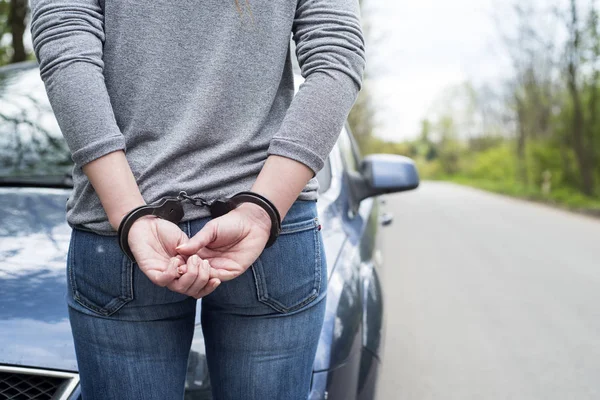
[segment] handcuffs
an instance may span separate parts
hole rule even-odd
[[[177,197],[164,198],[155,203],[138,207],[130,211],[122,220],[118,229],[118,233],[119,243],[122,250],[129,258],[133,262],[135,262],[135,258],[129,246],[128,239],[129,232],[133,224],[136,220],[145,216],[155,216],[159,218],[164,219],[176,224],[180,222],[184,216],[184,211],[181,203],[185,201],[190,201],[197,206],[204,206],[208,207],[212,218],[216,218],[226,214],[236,208],[241,204],[247,202],[253,203],[262,207],[267,213],[271,220],[271,224],[270,235],[265,248],[269,247],[274,244],[280,233],[281,229],[281,218],[277,209],[270,200],[257,193],[249,191],[240,192],[229,198],[223,198],[217,199],[211,202],[199,197],[191,197],[185,191],[181,191]]]

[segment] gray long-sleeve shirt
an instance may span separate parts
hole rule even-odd
[[[211,200],[251,188],[269,153],[301,161],[316,173],[322,168],[360,89],[364,65],[364,47],[357,0],[238,0],[151,0],[30,0],[32,12],[31,30],[34,48],[49,99],[74,161],[74,189],[67,204],[67,219],[70,225],[89,229],[104,235],[115,234],[95,192],[80,167],[110,152],[123,149],[145,201],[149,203],[182,191]],[[304,81],[295,97],[290,52],[291,33],[296,44],[296,53]],[[313,176],[298,199],[317,199],[318,181]],[[208,216],[208,209],[187,204],[185,220]]]

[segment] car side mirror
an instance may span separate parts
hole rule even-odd
[[[386,154],[373,154],[364,157],[361,166],[361,173],[363,181],[362,187],[359,191],[359,201],[366,198],[384,194],[401,192],[416,189],[419,185],[419,176],[414,161],[410,158],[398,155]]]

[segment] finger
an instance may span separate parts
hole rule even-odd
[[[211,268],[210,278],[214,278],[218,279],[222,281],[229,281],[236,278],[239,274],[235,272],[222,269],[219,269]]]
[[[164,287],[171,283],[179,277],[179,273],[177,272],[177,268],[180,262],[179,258],[173,257],[169,260],[169,263],[166,270],[162,271],[154,270],[150,270],[145,273],[153,283],[159,286]]]
[[[180,254],[189,256],[198,252],[202,248],[206,246],[215,240],[217,236],[217,224],[213,223],[210,221],[195,235],[186,242],[179,245],[175,248]]]
[[[214,291],[221,284],[220,280],[215,278],[211,278],[205,287],[198,293],[194,296],[197,300],[208,295]]]
[[[181,261],[177,269],[177,271],[179,275],[180,276],[186,273],[187,271],[187,261],[180,255],[178,255],[174,257]]]
[[[189,238],[185,232],[181,231],[178,239],[176,243],[176,247],[177,246],[181,245],[185,243],[189,240]]]
[[[214,258],[210,259],[210,278],[214,278],[218,279],[222,281],[227,281],[231,280],[235,278],[241,274],[242,270],[239,265],[235,262],[231,260],[226,258],[221,257],[219,258]]]
[[[199,269],[198,275],[195,281],[190,289],[189,288],[188,294],[193,297],[196,297],[198,293],[204,289],[209,281],[209,272],[210,268],[209,264],[207,260],[202,260],[200,264]]]
[[[200,258],[196,255],[188,258],[187,265],[187,271],[176,280],[171,283],[168,288],[173,291],[184,294],[188,294],[190,289],[194,283],[197,278],[199,270]]]
[[[214,250],[207,247],[203,247],[196,252],[202,259],[207,259],[211,260],[212,259],[223,255],[224,251],[222,250]]]

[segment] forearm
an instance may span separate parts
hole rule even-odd
[[[275,155],[271,155],[267,159],[251,190],[260,194],[272,201],[283,219],[291,206],[307,183],[314,175],[313,171],[305,165],[299,162],[289,158]]]
[[[39,63],[41,77],[44,82],[48,97],[62,133],[71,151],[74,162],[80,166],[111,152],[125,149],[125,141],[115,118],[103,75],[104,17],[102,8],[97,0],[31,0],[31,31],[34,50]]]
[[[133,174],[123,151],[116,151],[107,154],[90,162],[83,166],[83,171],[87,176],[99,198],[106,213],[112,227],[117,230],[122,218],[130,211],[138,206],[146,204],[140,192]]]
[[[279,129],[274,135],[270,143],[268,154],[291,158],[306,165],[316,173],[322,168],[340,133],[344,123],[361,87],[365,60],[364,42],[359,17],[359,5],[357,0],[298,0],[293,29],[297,58],[305,81],[301,84],[288,109]]]

